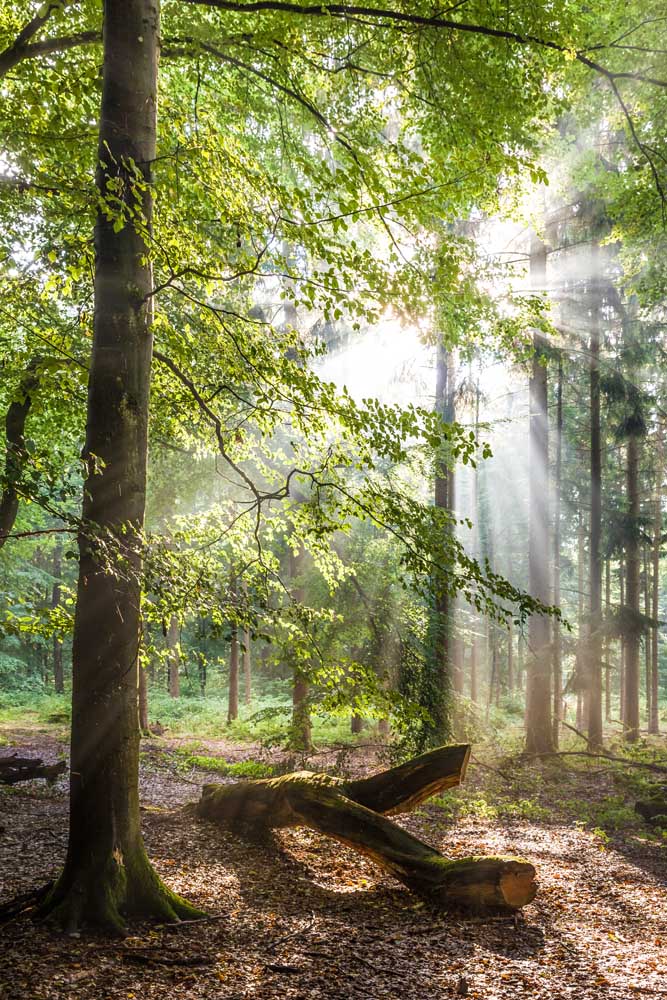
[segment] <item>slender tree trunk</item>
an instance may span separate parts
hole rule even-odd
[[[444,588],[442,581],[436,580],[431,628],[429,657],[432,675],[428,685],[428,708],[433,720],[430,741],[434,746],[446,740],[449,729],[449,696],[453,686],[453,648],[451,618],[451,598]],[[452,374],[451,351],[447,349],[440,335],[436,348],[436,375],[435,410],[445,421],[452,422],[451,405],[453,393],[450,381]],[[434,503],[435,507],[451,513],[453,497],[450,493],[455,485],[448,466],[448,455],[436,453],[435,461]]]
[[[312,732],[309,702],[309,680],[296,663],[293,668],[293,693],[292,720],[289,744],[291,749],[308,751],[312,749]],[[302,545],[297,554],[290,552],[290,576],[293,582],[293,597],[295,602],[304,603],[304,590],[299,578],[303,570],[304,551]]]
[[[139,726],[141,734],[147,734],[149,731],[148,706],[148,698],[146,669],[140,662],[138,665],[138,676],[139,680],[138,693],[138,704]]]
[[[601,461],[600,374],[600,320],[599,283],[596,271],[593,307],[591,313],[591,328],[589,374],[590,394],[590,503],[589,580],[589,626],[587,667],[588,691],[587,706],[588,746],[594,750],[602,747],[602,649],[601,626],[602,592],[601,531],[602,518],[601,503],[602,496]],[[595,242],[591,245],[595,262],[598,255],[598,248]]]
[[[507,683],[508,693],[511,699],[514,692],[514,646],[513,625],[511,621],[509,622],[507,636],[507,646],[508,650],[507,661]]]
[[[625,722],[625,674],[626,642],[625,635],[621,631],[620,642],[619,690],[619,717],[622,724]],[[619,595],[620,609],[623,610],[625,603],[625,562],[624,555],[622,552],[619,561]]]
[[[576,728],[583,732],[585,713],[584,687],[588,688],[587,679],[587,668],[585,651],[586,633],[586,625],[584,611],[585,603],[584,596],[584,569],[585,559],[584,536],[584,516],[581,507],[578,512],[577,548],[578,568],[578,639],[576,661],[577,681]]]
[[[249,630],[245,629],[243,633],[243,654],[242,659],[243,665],[244,687],[244,703],[247,707],[251,704],[252,698],[251,665],[250,636]]]
[[[657,480],[656,498],[654,502],[655,511],[654,516],[654,527],[652,554],[652,617],[656,623],[659,619],[659,588],[660,550],[662,527],[661,494],[663,473],[662,460],[662,444],[660,440]],[[649,720],[649,732],[656,735],[659,731],[659,651],[658,642],[659,630],[657,624],[651,629],[651,644],[652,648],[651,665],[651,712]]]
[[[473,523],[471,544],[473,557],[479,558],[480,552],[479,517],[479,464],[476,447],[475,460],[475,467],[472,474],[472,497],[471,502]],[[477,704],[479,700],[479,656],[480,638],[477,630],[479,626],[479,621],[476,617],[473,623],[473,631],[470,658],[470,697],[472,702]],[[480,394],[479,383],[475,384],[474,430],[476,443],[479,439]]]
[[[201,697],[206,698],[207,676],[207,663],[206,658],[203,652],[199,651],[197,654],[198,674],[198,678]]]
[[[647,721],[648,727],[651,716],[651,648],[650,633],[647,631],[644,637],[645,669],[645,701]],[[642,565],[644,608],[644,614],[647,619],[651,617],[651,606],[650,583],[648,549],[646,543],[642,547]]]
[[[534,339],[534,354],[529,388],[530,406],[530,489],[529,512],[529,590],[532,596],[546,604],[550,604],[549,565],[548,453],[548,393],[547,368],[542,355],[540,343],[536,335]],[[553,749],[553,732],[551,706],[550,622],[548,616],[532,614],[529,625],[530,659],[528,665],[526,705],[526,750],[532,753],[548,752]],[[534,238],[531,245],[531,282],[536,289],[544,288],[546,280],[546,249],[540,241]]]
[[[3,547],[12,531],[18,511],[19,503],[19,493],[18,486],[22,476],[27,454],[25,448],[25,426],[35,392],[39,383],[39,366],[42,359],[38,355],[30,360],[19,385],[18,397],[9,405],[5,419],[5,437],[6,447],[3,489],[0,495],[0,549]]]
[[[64,871],[41,909],[72,932],[84,922],[122,931],[126,915],[175,920],[196,911],[166,889],[150,866],[141,837],[138,786],[139,735],[137,658],[140,639],[140,604],[151,349],[152,274],[140,225],[135,228],[130,214],[122,227],[114,226],[116,208],[112,218],[99,208],[95,235],[94,334],[89,380],[85,453],[88,469],[84,492],[78,587],[73,643],[73,687],[69,841]],[[138,198],[145,226],[150,227],[152,204],[151,165],[155,158],[159,16],[158,0],[106,0],[104,7],[104,61],[97,177],[99,204],[115,206],[119,197],[132,213]],[[123,556],[121,571],[109,570],[104,559],[110,548]],[[135,168],[147,183],[138,191],[131,181]]]
[[[561,515],[562,444],[563,416],[563,356],[561,351],[558,356],[556,404],[556,451],[554,493],[553,574],[554,585],[553,600],[555,605],[560,607],[561,597],[560,581]],[[561,653],[561,630],[559,621],[554,619],[553,626],[552,667],[553,683],[553,704],[552,708],[553,724],[552,737],[554,748],[559,746],[560,726],[562,718],[562,676]]]
[[[55,692],[60,694],[64,692],[63,649],[63,643],[58,634],[53,635],[53,665],[54,687]],[[58,541],[54,547],[53,558],[53,574],[54,580],[51,598],[51,605],[54,610],[59,606],[61,599],[62,550],[62,544]]]
[[[636,622],[639,618],[640,612],[639,596],[640,598],[639,575],[640,562],[639,543],[636,531],[637,520],[639,516],[639,463],[640,439],[633,434],[627,441],[627,461],[626,476],[629,520],[632,527],[626,543],[626,605]],[[636,627],[631,627],[626,637],[625,689],[625,706],[624,729],[625,739],[631,743],[639,738],[639,668],[640,636]]]
[[[607,637],[604,644],[605,674],[605,720],[608,724],[611,720],[611,665],[610,661],[611,651],[609,638]],[[605,561],[605,615],[607,620],[609,620],[611,605],[611,571],[610,558]]]
[[[169,693],[172,698],[178,698],[180,695],[180,675],[179,671],[180,663],[179,622],[176,615],[171,615],[167,633],[168,656],[167,654],[168,686]]]
[[[473,635],[470,653],[470,698],[473,703],[477,703],[479,699],[478,680],[478,649],[479,641],[477,635]]]
[[[239,649],[238,630],[233,628],[231,637],[230,648],[230,661],[227,722],[230,723],[234,721],[238,718],[239,704]]]
[[[522,630],[518,635],[517,644],[517,655],[518,667],[517,676],[518,686],[520,690],[524,690],[525,686],[525,638]]]

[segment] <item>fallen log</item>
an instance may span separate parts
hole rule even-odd
[[[0,758],[0,784],[12,785],[23,781],[35,779],[43,779],[52,784],[59,775],[66,771],[67,766],[65,760],[52,765],[45,765],[41,758],[22,758],[15,755]]]
[[[370,858],[413,891],[441,905],[455,905],[478,910],[495,909],[514,911],[529,903],[536,895],[535,868],[523,859],[494,857],[471,857],[453,860],[447,858],[385,817],[412,810],[429,797],[459,784],[464,778],[470,751],[468,744],[439,748],[396,767],[364,779],[346,780],[329,775],[302,771],[275,778],[241,782],[232,785],[206,784],[196,810],[200,816],[223,825],[247,825],[275,828],[306,826],[316,830]]]

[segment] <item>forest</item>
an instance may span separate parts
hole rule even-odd
[[[17,0],[0,8],[0,1000],[159,998],[440,1000],[447,997],[612,999],[667,996],[667,15],[661,0],[392,0],[385,6],[280,0]]]

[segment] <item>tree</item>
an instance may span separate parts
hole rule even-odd
[[[547,406],[548,386],[546,359],[538,336],[536,334],[529,389],[530,401],[530,470],[529,590],[547,606],[550,599],[549,571],[548,458],[548,410]],[[550,621],[544,614],[531,616],[529,628],[530,657],[528,665],[526,697],[526,750],[532,753],[543,753],[553,749],[551,708]],[[530,274],[533,287],[543,289],[546,279],[546,247],[536,236],[532,238],[530,253]]]
[[[87,477],[84,496],[73,656],[73,693],[70,827],[66,866],[42,909],[71,930],[86,921],[122,930],[126,915],[175,917],[193,915],[193,909],[164,886],[150,866],[141,837],[138,786],[138,651],[140,639],[141,548],[145,503],[149,389],[151,356],[152,270],[146,258],[152,211],[151,171],[155,155],[159,18],[156,0],[106,0],[104,12],[104,54],[97,182],[99,201],[95,240],[95,323],[89,387],[86,447]],[[117,550],[128,569],[119,574],[107,563]]]

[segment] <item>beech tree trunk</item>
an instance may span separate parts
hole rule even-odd
[[[140,734],[144,735],[149,734],[148,699],[146,668],[139,663],[138,668],[138,713]]]
[[[239,701],[239,650],[238,631],[235,627],[232,632],[230,647],[230,663],[228,697],[228,711],[227,720],[228,724],[234,721],[238,718]]]
[[[290,748],[294,750],[308,751],[312,749],[312,731],[310,715],[309,694],[309,681],[307,676],[296,663],[293,668],[292,707],[292,718],[288,743]],[[300,578],[303,568],[304,551],[302,545],[296,554],[290,551],[290,576],[293,582],[293,597],[296,603],[304,603],[304,591]]]
[[[638,622],[640,611],[640,559],[638,534],[635,529],[639,515],[639,455],[640,443],[637,435],[631,435],[627,442],[627,457],[626,478],[629,520],[633,530],[629,532],[626,542],[626,588],[625,599],[628,610],[633,613],[633,618]],[[639,678],[640,636],[637,627],[633,625],[628,632],[625,639],[625,664],[624,733],[626,741],[633,742],[639,738]]]
[[[511,912],[529,903],[536,894],[535,869],[523,859],[473,857],[451,861],[386,818],[413,809],[426,799],[460,783],[464,776],[470,749],[466,744],[439,748],[397,767],[365,779],[347,781],[330,775],[298,772],[277,778],[227,785],[205,784],[197,809],[200,816],[224,825],[245,825],[272,827],[308,826],[367,856],[413,891],[441,905],[465,906],[478,910],[499,909]]]
[[[625,636],[621,632],[620,641],[619,691],[619,717],[621,722],[624,723],[625,715]],[[621,610],[624,606],[625,602],[625,560],[622,552],[619,559],[619,600]]]
[[[17,397],[8,407],[5,419],[5,435],[6,447],[3,488],[0,497],[0,550],[12,531],[18,511],[19,499],[18,484],[21,478],[26,457],[25,444],[25,426],[32,403],[32,399],[39,382],[38,368],[42,358],[36,356],[30,360],[18,388]]]
[[[80,563],[73,643],[73,686],[69,841],[64,871],[42,905],[42,911],[71,931],[86,922],[122,932],[126,916],[176,918],[196,912],[163,886],[148,861],[141,834],[138,787],[138,690],[137,659],[140,637],[141,534],[144,522],[150,370],[151,360],[152,274],[140,228],[133,225],[129,214],[118,229],[118,196],[129,212],[139,197],[145,225],[150,226],[152,206],[151,165],[155,157],[159,9],[157,0],[104,0],[104,58],[97,175],[98,204],[111,208],[111,216],[99,208],[95,232],[94,335],[89,377],[85,456],[88,468],[83,501],[83,529],[79,538]],[[123,555],[122,570],[106,565],[105,549]],[[135,169],[147,184],[140,193],[132,182]]]
[[[432,718],[430,743],[438,743],[445,739],[449,728],[449,695],[454,686],[453,643],[451,620],[452,602],[441,581],[434,580],[433,606],[431,616],[428,657],[431,676],[428,685],[428,702],[426,706]],[[446,347],[440,333],[436,347],[436,366],[435,411],[444,421],[451,422],[453,418],[453,370],[452,351]],[[448,455],[440,453],[435,455],[434,500],[435,507],[448,512],[453,510],[454,477],[448,466]]]
[[[180,662],[179,625],[177,616],[171,615],[167,635],[168,654],[167,658],[168,680],[168,687],[169,693],[172,698],[176,698],[180,697],[180,676],[179,672]]]
[[[252,700],[251,665],[250,638],[250,632],[246,629],[243,634],[243,652],[242,656],[244,683],[244,705],[250,705]]]
[[[611,684],[610,641],[607,636],[604,645],[605,677],[605,722],[611,722]],[[605,565],[605,616],[609,618],[611,606],[611,570],[610,559],[607,559]]]
[[[651,648],[650,633],[646,632],[644,639],[645,669],[645,701],[647,720],[651,719]],[[651,607],[650,586],[649,563],[647,545],[642,545],[642,560],[643,564],[642,569],[644,605],[644,614],[648,620],[651,615]]]
[[[556,408],[556,454],[554,484],[553,580],[553,601],[556,606],[560,606],[561,596],[561,551],[561,503],[563,407],[563,356],[561,351],[558,357]],[[562,720],[562,691],[561,630],[559,620],[553,621],[552,673],[553,677],[552,736],[554,749],[559,746],[560,724]]]
[[[63,643],[58,634],[53,635],[53,666],[54,688],[55,692],[60,694],[64,692],[63,649]],[[59,606],[61,598],[61,583],[60,579],[62,571],[62,544],[58,541],[54,547],[53,558],[53,574],[54,580],[51,597],[51,605],[54,610]]]
[[[589,749],[596,750],[602,746],[603,733],[602,720],[602,643],[601,632],[602,586],[601,538],[602,516],[601,506],[602,490],[601,465],[600,380],[600,369],[599,280],[596,272],[591,313],[591,327],[589,373],[590,397],[590,504],[589,581],[589,625],[587,667],[587,720]],[[597,261],[598,247],[595,241],[592,245],[593,261]]]
[[[656,494],[654,505],[654,512],[652,558],[652,617],[656,623],[659,618],[659,587],[660,553],[662,526],[662,509],[663,449],[662,436],[658,442],[658,460]],[[659,731],[659,653],[658,640],[659,632],[657,624],[651,629],[651,709],[649,721],[649,732],[656,735]]]
[[[549,563],[548,445],[548,390],[547,369],[539,338],[535,335],[531,377],[529,386],[530,406],[530,471],[529,528],[529,593],[546,604],[550,604]],[[543,753],[553,750],[553,734],[551,704],[550,620],[546,615],[532,615],[529,624],[530,654],[528,664],[526,700],[526,750],[531,753]],[[535,237],[531,245],[530,268],[532,285],[538,290],[544,290],[546,283],[546,247]]]

